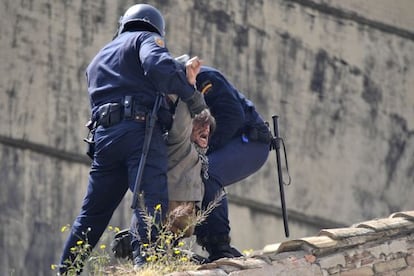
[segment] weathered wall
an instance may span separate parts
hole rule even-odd
[[[414,3],[410,0],[399,0],[395,2],[391,2],[387,0],[368,1],[350,0],[345,1],[331,0],[315,0],[309,1],[297,0],[293,0],[293,2],[315,7],[319,5],[319,7],[327,9],[338,9],[338,12],[345,13],[350,13],[355,17],[359,17],[367,22],[369,20],[378,22],[377,26],[383,24],[383,27],[387,25],[399,28],[401,30],[414,30],[414,19],[411,14],[414,7]]]
[[[414,95],[412,91],[414,84],[414,22],[408,11],[413,10],[413,3],[408,0],[391,3],[387,1],[343,1],[271,0],[257,1],[248,0],[230,1],[219,0],[177,1],[148,1],[157,6],[165,15],[167,23],[167,45],[175,56],[187,52],[201,56],[207,64],[216,66],[228,75],[230,80],[255,102],[266,119],[270,120],[272,114],[279,114],[281,134],[285,138],[293,184],[285,189],[291,222],[291,238],[315,233],[321,227],[330,227],[386,215],[397,210],[413,210],[414,150]],[[84,124],[88,116],[88,104],[84,74],[85,67],[98,49],[113,37],[118,17],[133,1],[95,1],[5,0],[0,3],[0,71],[0,179],[2,190],[0,197],[0,224],[1,274],[25,275],[24,270],[36,271],[40,275],[48,275],[50,264],[57,261],[64,238],[58,231],[61,226],[71,222],[78,211],[87,179],[88,161],[84,156]],[[279,214],[280,202],[276,179],[273,151],[267,165],[257,174],[228,190],[237,198],[231,208],[234,243],[242,249],[259,247],[283,239],[283,228]],[[112,224],[123,227],[128,224],[129,204],[127,197]],[[241,207],[245,201],[249,208]]]
[[[337,10],[340,1],[333,1],[337,6],[319,6],[313,1],[266,1],[250,9],[247,17],[247,41],[244,50],[247,55],[234,51],[222,66],[225,72],[235,72],[233,79],[243,87],[260,105],[267,118],[274,112],[281,114],[281,131],[286,141],[291,173],[293,177],[293,186],[286,188],[288,207],[312,217],[316,215],[331,220],[332,224],[323,224],[328,227],[336,223],[350,224],[356,220],[381,216],[399,209],[412,209],[413,185],[413,111],[414,95],[412,91],[413,83],[413,33],[409,31],[414,29],[411,19],[400,15],[397,26],[389,25],[386,18],[382,24],[381,17],[368,14],[368,19],[364,20],[364,14],[356,14],[356,9],[350,12]],[[275,183],[271,185],[268,179],[258,177],[232,188],[232,192],[269,203],[278,202]],[[392,4],[364,1],[363,10],[394,10]],[[274,176],[273,166],[268,166],[260,173],[267,176]],[[406,2],[396,10],[412,10],[414,4]],[[279,235],[274,236],[279,240],[284,237],[281,225]],[[244,246],[252,246],[250,241],[242,240]],[[291,231],[293,237],[297,237],[298,229]],[[245,58],[250,61],[253,66],[246,62],[239,62]],[[233,233],[239,231],[236,224]],[[233,212],[234,219],[240,214]],[[264,14],[261,21],[258,14]],[[246,50],[253,46],[254,50]],[[260,236],[259,240],[267,238]]]

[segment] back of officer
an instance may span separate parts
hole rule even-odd
[[[73,223],[72,230],[67,239],[62,252],[60,274],[68,273],[77,253],[71,250],[79,240],[87,241],[92,247],[96,245],[108,224],[114,211],[120,203],[128,189],[133,190],[142,152],[148,114],[152,109],[158,93],[173,93],[178,95],[188,106],[192,114],[197,114],[206,108],[203,97],[187,80],[186,73],[170,55],[164,43],[164,19],[160,12],[154,7],[144,4],[137,4],[129,8],[121,18],[117,36],[100,50],[89,65],[86,72],[92,115],[92,120],[96,122],[94,133],[95,150],[91,167],[87,191],[79,214]],[[167,168],[167,150],[163,135],[164,125],[158,120],[154,128],[141,183],[145,206],[150,214],[154,214],[154,208],[160,204],[162,209],[161,214],[165,214],[168,207]],[[131,224],[132,242],[135,265],[141,265],[144,261],[139,252],[140,244],[147,242],[146,227],[139,210],[134,210]],[[70,271],[80,273],[81,268]],[[154,237],[158,234],[153,230]]]
[[[244,179],[260,169],[267,159],[269,153],[271,136],[270,130],[256,109],[253,103],[249,100],[232,85],[220,71],[203,65],[196,80],[197,87],[203,94],[208,107],[216,121],[216,128],[209,142],[209,149],[207,153],[209,164],[209,179],[204,179],[205,191],[202,205],[204,209],[224,187]],[[196,228],[197,241],[209,252],[209,262],[224,257],[238,257],[242,254],[230,246],[230,227],[228,217],[228,203],[225,196],[220,205],[213,210],[204,223]]]

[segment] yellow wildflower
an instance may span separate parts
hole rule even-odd
[[[101,246],[100,244],[100,249],[105,249],[106,247],[105,243],[104,245],[103,243]]]
[[[243,250],[242,252],[244,255],[249,256],[252,252],[253,254],[253,249],[249,249],[247,250]]]
[[[155,207],[156,212],[157,211],[161,210],[161,204],[157,204]]]
[[[54,270],[58,267],[54,264],[51,265],[51,270]]]
[[[62,226],[60,230],[62,233],[66,231],[67,231],[70,226],[71,225],[67,224],[63,226]]]
[[[78,240],[76,244],[79,246],[83,244],[83,241],[82,240]]]
[[[157,260],[157,256],[155,255],[150,255],[152,256],[148,256],[146,259],[147,262],[155,262]]]

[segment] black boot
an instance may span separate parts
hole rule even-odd
[[[145,257],[142,253],[140,249],[136,249],[138,250],[134,250],[132,253],[134,268],[136,270],[140,269],[146,262]]]
[[[132,260],[133,259],[133,255],[131,243],[131,234],[128,229],[124,229],[124,230],[119,231],[115,236],[113,240],[110,245],[111,245],[111,250],[116,258],[127,258]]]
[[[226,235],[221,235],[219,236],[211,236],[197,239],[197,242],[209,253],[208,262],[212,262],[219,259],[224,258],[234,258],[244,256],[239,251],[230,245],[230,237]]]

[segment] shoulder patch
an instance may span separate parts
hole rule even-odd
[[[154,38],[155,42],[156,45],[163,48],[164,46],[165,48],[165,43],[163,39],[159,36],[155,36]]]
[[[202,86],[201,90],[200,92],[205,95],[206,94],[210,91],[213,85],[212,84],[210,81],[207,81],[203,83]]]

